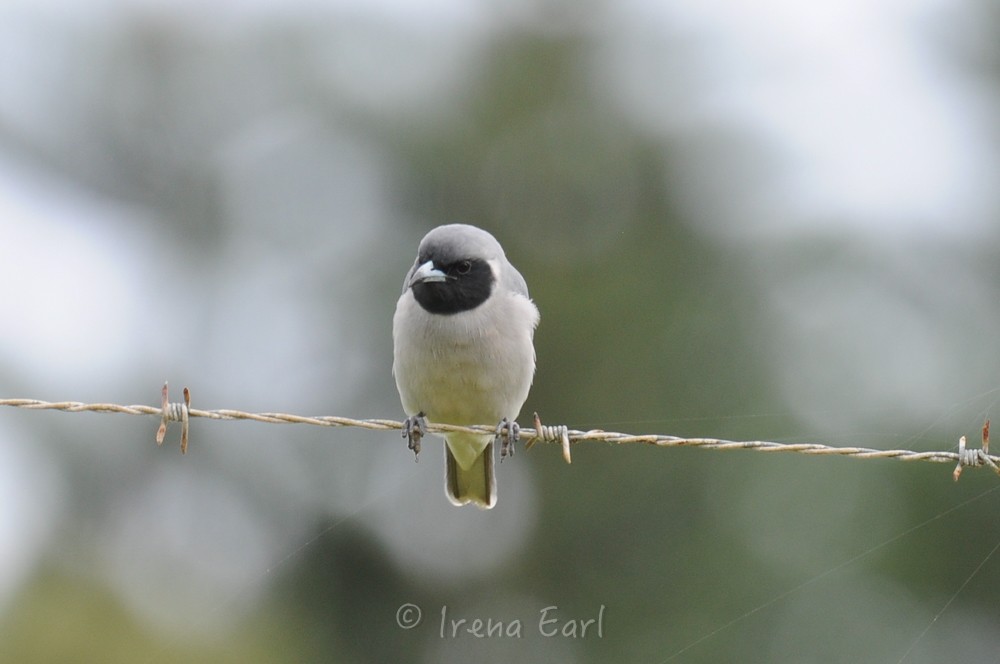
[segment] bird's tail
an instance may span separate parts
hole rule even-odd
[[[491,509],[496,503],[496,488],[494,472],[493,442],[489,442],[475,458],[467,468],[463,468],[451,450],[452,440],[443,446],[445,450],[446,474],[445,489],[447,497],[452,504],[459,506],[471,503],[482,509]]]

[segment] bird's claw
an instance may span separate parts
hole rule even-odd
[[[506,456],[513,456],[515,450],[514,446],[519,439],[520,433],[520,428],[517,422],[504,417],[496,427],[494,443],[499,442],[501,463]]]
[[[420,442],[422,437],[427,434],[427,425],[425,416],[423,412],[419,412],[418,414],[408,417],[404,420],[402,432],[402,437],[407,439],[408,443],[408,448],[414,452],[416,461],[421,448]]]

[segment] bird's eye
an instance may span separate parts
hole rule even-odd
[[[471,271],[472,265],[470,261],[466,260],[457,264],[456,268],[456,272],[460,275],[466,275]]]

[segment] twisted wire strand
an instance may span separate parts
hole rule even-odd
[[[961,468],[987,466],[1000,474],[1000,456],[991,455],[985,450],[966,450],[964,444],[959,451],[917,451],[902,449],[883,450],[863,447],[838,447],[815,443],[782,443],[767,441],[737,441],[701,437],[689,438],[660,434],[631,434],[594,429],[585,431],[559,426],[542,426],[536,417],[536,428],[521,428],[520,435],[529,445],[539,441],[562,443],[568,461],[567,440],[573,444],[589,441],[616,444],[645,444],[661,447],[689,447],[720,450],[750,450],[773,453],[797,453],[815,456],[829,455],[863,459],[895,459],[903,461],[923,461],[939,463],[957,463],[956,480]],[[352,427],[378,431],[403,430],[404,422],[385,419],[359,419],[337,416],[307,416],[274,412],[255,413],[229,409],[202,410],[175,403],[167,404],[167,408],[142,405],[123,405],[108,403],[85,403],[72,401],[52,402],[34,399],[0,399],[0,406],[34,410],[53,410],[67,412],[90,412],[156,416],[171,421],[181,420],[185,409],[189,418],[205,418],[217,420],[244,420],[276,424],[301,424],[332,427]],[[480,425],[463,426],[428,422],[427,431],[434,433],[459,432],[493,435],[497,426]]]

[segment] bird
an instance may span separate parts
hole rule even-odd
[[[420,450],[420,440],[427,430],[427,421],[458,425],[497,424],[494,434],[445,433],[445,494],[454,506],[472,504],[490,510],[497,501],[494,448],[499,443],[501,460],[512,453],[520,430],[515,420],[528,396],[535,372],[536,358],[533,339],[541,315],[529,296],[525,279],[508,260],[499,242],[489,232],[468,224],[446,224],[430,230],[419,243],[416,259],[406,274],[393,318],[393,374],[406,417],[402,434],[416,455]]]

